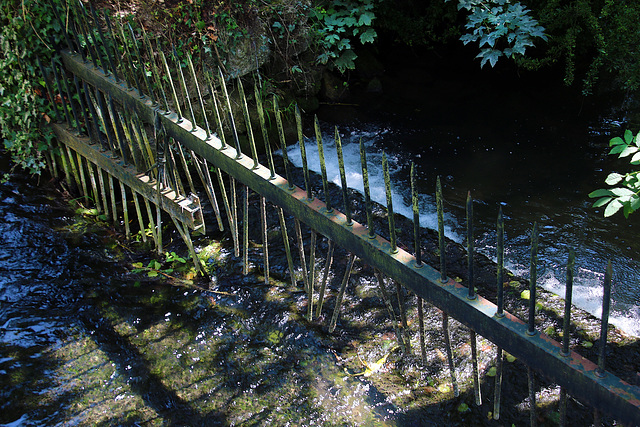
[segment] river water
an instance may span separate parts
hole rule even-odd
[[[381,165],[381,153],[388,155],[394,190],[394,211],[411,218],[409,173],[411,161],[416,164],[421,195],[421,226],[436,227],[434,195],[436,178],[440,176],[444,187],[446,235],[462,243],[465,231],[465,200],[469,191],[474,199],[476,249],[495,260],[496,221],[500,206],[505,218],[506,248],[505,259],[509,269],[525,278],[529,276],[530,234],[535,221],[540,229],[538,284],[563,297],[568,250],[576,250],[573,303],[599,317],[601,312],[603,274],[609,259],[614,269],[611,322],[629,334],[640,337],[640,217],[633,215],[627,220],[620,214],[608,219],[603,218],[601,209],[594,209],[587,193],[606,186],[603,179],[612,171],[624,172],[627,162],[607,157],[609,139],[623,134],[625,127],[624,115],[611,109],[614,99],[584,98],[545,75],[517,75],[509,67],[492,71],[458,70],[445,59],[402,58],[379,77],[384,93],[365,93],[356,98],[357,105],[327,106],[320,110],[330,179],[340,185],[332,133],[336,124],[342,136],[348,172],[348,186],[363,191],[358,145],[361,138],[367,148],[373,198],[386,206]],[[316,144],[315,138],[307,140],[311,168],[320,173]],[[289,147],[289,156],[300,166],[299,147]],[[387,53],[387,64],[402,54]]]

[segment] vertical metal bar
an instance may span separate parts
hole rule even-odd
[[[421,245],[420,232],[420,218],[418,202],[417,180],[416,175],[415,166],[414,162],[411,162],[410,177],[412,201],[413,220],[414,228],[414,250],[416,261],[416,267],[421,267],[422,265]]]
[[[157,246],[158,238],[158,229],[156,228],[155,221],[153,218],[153,213],[151,209],[149,201],[145,198],[143,198],[147,213],[147,217],[149,221],[149,224],[154,242]]]
[[[115,67],[115,63],[113,59],[109,48],[106,42],[106,39],[103,33],[102,27],[100,23],[93,3],[89,3],[90,7],[90,11],[94,21],[94,25],[97,29],[99,38],[106,52],[109,65],[109,69],[104,73],[108,76],[111,73],[116,74]],[[105,62],[101,59],[102,64],[104,69]]]
[[[406,347],[406,354],[410,354],[411,350],[410,333],[409,333],[407,317],[405,299],[405,294],[403,286],[399,282],[395,281],[396,289],[396,294],[402,326],[402,331],[404,335],[404,340]]]
[[[323,140],[318,119],[316,115],[314,118],[314,127],[319,157],[323,187],[323,191],[325,196],[325,203],[327,211],[330,212],[332,211],[331,201],[329,192],[327,176],[325,160],[323,145]]]
[[[608,323],[609,319],[611,291],[612,271],[612,265],[610,259],[608,262],[603,285],[603,294],[602,315],[601,320],[600,343],[597,373],[601,377],[605,375],[605,356],[607,341]]]
[[[373,225],[373,221],[371,203],[369,184],[368,173],[368,169],[366,155],[366,151],[363,143],[360,137],[360,152],[361,162],[363,181],[365,200],[365,206],[367,222],[367,227],[369,232],[368,237],[371,239],[375,238],[375,231]]]
[[[106,193],[106,188],[104,180],[103,171],[100,167],[97,166],[97,172],[99,181],[100,191],[101,189],[102,202],[104,209],[106,218],[110,216],[109,203]]]
[[[138,195],[134,190],[132,193],[132,198],[133,198],[139,225],[140,229],[140,232],[143,243],[147,243],[146,229],[142,216],[142,211],[141,213],[140,205],[138,199]]]
[[[476,299],[474,275],[474,258],[475,252],[474,252],[473,207],[473,201],[470,192],[468,192],[466,203],[466,230],[467,252],[468,280],[468,292],[467,299],[472,300]]]
[[[223,92],[226,100],[228,111],[228,116],[230,121],[230,125],[232,130],[234,139],[235,141],[237,154],[236,157],[238,159],[242,157],[242,153],[240,147],[236,126],[230,99],[227,88],[225,80],[221,69],[219,69],[219,74],[221,86],[223,88]]]
[[[472,366],[473,374],[474,388],[475,402],[477,406],[482,406],[482,399],[480,385],[479,370],[477,354],[477,335],[475,331],[471,329],[470,332],[471,352],[472,358]]]
[[[536,387],[536,383],[533,371],[531,367],[527,367],[527,373],[529,394],[530,412],[530,426],[535,427],[537,424],[537,416],[536,411],[537,413],[536,402],[536,395],[535,391]]]
[[[87,163],[91,183],[92,187],[92,191],[93,196],[98,212],[101,213],[102,211],[102,206],[101,204],[99,190],[98,190],[94,172],[92,163]]]
[[[251,119],[249,114],[247,102],[245,93],[242,82],[240,78],[238,78],[238,87],[240,94],[243,113],[249,142],[253,161],[253,169],[256,169],[258,166],[258,160],[256,147],[252,128]]]
[[[122,201],[123,219],[125,227],[125,235],[127,240],[130,240],[131,236],[129,221],[129,215],[126,191],[124,184],[120,181],[118,181],[120,186]]]
[[[94,66],[94,68],[98,68],[97,57],[97,52],[94,52],[95,44],[92,35],[91,38],[91,43],[89,43],[89,34],[90,28],[87,21],[87,16],[85,8],[83,3],[79,0],[76,4],[76,8],[80,10],[75,13],[76,19],[79,25],[80,31],[81,31]]]
[[[44,81],[52,107],[54,115],[54,119],[57,123],[59,120],[58,110],[56,105],[52,87],[47,74],[41,62],[39,57],[36,57],[37,64]],[[52,6],[55,8],[55,5]]]
[[[161,255],[163,254],[163,247],[162,224],[162,212],[161,205],[156,205],[156,213],[157,231],[156,233],[157,253]],[[159,189],[159,184],[158,187]]]
[[[234,255],[238,257],[239,251],[236,229],[237,225],[235,221],[226,190],[223,178],[220,169],[216,167],[216,173],[223,200],[223,202],[227,216],[234,246]]]
[[[309,288],[308,273],[306,262],[304,249],[304,245],[301,228],[301,224],[299,220],[295,218],[294,222],[300,260],[302,271],[303,280],[304,288],[307,293],[309,292]]]
[[[72,126],[71,121],[68,110],[65,97],[58,72],[56,63],[52,57],[51,64],[58,91],[58,95],[60,96],[66,121],[69,128]]]
[[[440,280],[443,284],[447,281],[446,264],[446,251],[444,229],[443,199],[440,177],[438,175],[436,183],[436,202],[437,208],[438,230],[439,249],[440,269]]]
[[[77,22],[77,18],[70,20],[72,21],[67,20],[69,28],[70,28],[74,38],[77,47],[77,51],[80,53],[83,63],[87,64],[88,60],[79,36],[78,31],[79,30],[75,27],[80,25]],[[64,27],[61,21],[61,28],[65,28]],[[69,5],[70,11],[73,7]],[[76,14],[72,13],[74,15]]]
[[[70,169],[70,165],[68,164],[66,156],[65,151],[61,146],[60,149],[60,156],[67,183],[70,189],[72,185],[72,178]]]
[[[116,139],[114,134],[108,109],[105,101],[104,96],[98,89],[96,92],[96,97],[98,102],[100,113],[100,117],[102,121],[103,128],[105,131],[110,148],[113,153],[117,155],[119,150]],[[122,156],[122,153],[119,154]]]
[[[504,266],[504,222],[502,210],[500,206],[497,221],[497,308],[496,317],[500,318],[504,316],[503,278]],[[498,420],[500,416],[501,394],[503,363],[503,349],[498,346],[496,358],[496,372],[494,392],[494,405],[493,416],[494,420]]]
[[[75,152],[78,164],[78,168],[82,187],[81,186],[85,201],[87,204],[89,201],[89,194],[85,177],[84,168],[83,162],[82,161],[83,157],[77,152]]]
[[[109,32],[109,37],[107,37],[108,41],[107,49],[112,50],[114,54],[118,55],[119,51],[115,44],[116,39],[112,24],[110,19],[108,10],[104,8],[103,12],[103,16]],[[114,66],[113,70],[115,79],[117,83],[121,82],[122,80],[119,75],[117,69],[117,65],[120,61],[114,61]]]
[[[266,210],[266,200],[264,196],[260,196],[260,213],[261,217],[262,239],[263,254],[264,276],[264,282],[267,286],[269,283],[269,262],[268,239],[268,232]]]
[[[316,261],[315,257],[316,247],[317,233],[312,228],[311,233],[310,251],[309,260],[309,266],[308,289],[308,302],[309,300],[307,316],[310,321],[311,321],[313,317],[313,311],[314,299],[313,299],[315,280],[315,273]]]
[[[83,86],[85,99],[89,113],[89,115],[91,118],[90,128],[93,132],[93,136],[96,142],[100,144],[101,148],[106,151],[108,147],[102,137],[99,126],[100,121],[93,102],[90,93],[89,87],[86,82],[83,81]]]
[[[350,204],[348,196],[348,188],[345,170],[341,138],[339,134],[337,126],[335,128],[335,141],[338,159],[338,162],[340,174],[342,191],[345,213],[347,220],[347,225],[352,225],[352,221],[351,210]]]
[[[197,273],[205,277],[208,276],[200,260],[197,255],[187,227],[174,217],[171,217],[178,231],[186,245],[190,253],[193,262],[196,269]]]
[[[384,278],[382,274],[378,269],[374,269],[374,274],[377,280],[378,286],[389,314],[390,315],[398,343],[403,352],[403,354],[407,355],[408,351],[403,335],[400,329],[400,325],[394,308],[389,295],[387,291]]]
[[[334,332],[341,307],[342,301],[351,272],[355,259],[355,254],[349,254],[349,258],[343,278],[338,295],[337,295],[334,309],[329,328],[329,334]]]
[[[195,70],[193,64],[191,56],[188,52],[186,55],[187,57],[188,65],[192,75],[196,89],[201,110],[202,110],[203,117],[207,139],[210,139],[211,135],[211,131],[204,104],[202,95]]]
[[[75,122],[75,127],[78,134],[81,134],[81,130],[80,125],[78,113],[75,106],[73,101],[72,96],[66,77],[62,73],[62,80],[65,90],[65,91],[68,95],[68,101],[71,107],[72,112]]]
[[[205,76],[208,82],[211,97],[213,101],[213,108],[215,115],[218,137],[221,142],[221,150],[225,149],[227,145],[222,121],[220,113],[220,108],[218,104],[217,97],[217,93],[214,88],[213,82],[214,80],[213,75],[209,75],[209,73],[205,73]]]
[[[424,319],[423,304],[423,300],[420,296],[417,299],[418,312],[419,324],[419,334],[421,354],[421,358],[423,366],[426,366],[427,356],[426,352],[425,337]]]
[[[450,372],[453,391],[455,397],[459,397],[459,389],[457,380],[455,372],[455,367],[453,358],[453,354],[451,344],[449,330],[449,321],[448,314],[443,311],[443,332],[444,336],[448,362]]]
[[[145,67],[140,51],[135,34],[132,27],[128,21],[127,25],[135,51],[139,65],[140,70],[143,76],[144,81],[147,89],[148,94],[145,95],[151,100],[154,105],[158,105],[154,95],[146,72]],[[145,94],[142,92],[140,86],[138,89],[141,97],[144,98]]]
[[[529,298],[529,308],[528,329],[527,334],[531,335],[535,335],[536,332],[535,327],[535,306],[537,282],[537,264],[538,242],[538,227],[537,222],[534,222],[531,237],[531,246],[530,269],[530,284],[529,289],[530,293]]]
[[[224,225],[222,221],[219,205],[217,199],[206,160],[207,159],[202,160],[203,165],[200,165],[200,160],[198,159],[196,154],[192,151],[191,153],[196,167],[196,170],[199,175],[204,186],[215,214],[218,225],[219,231],[224,231]],[[182,153],[182,148],[178,145],[181,151]]]
[[[316,310],[315,318],[319,318],[321,314],[326,286],[333,259],[334,245],[333,241],[329,239],[328,242],[328,247],[327,256],[324,269],[318,297],[318,302]]]
[[[563,330],[562,351],[561,353],[564,357],[569,355],[570,326],[571,318],[572,292],[574,272],[574,265],[575,259],[574,252],[570,249],[567,267],[567,273],[565,289],[565,303],[563,323]]]
[[[145,29],[141,24],[141,28],[143,36],[143,44],[146,48],[147,53],[149,56],[152,67],[152,72],[154,79],[155,83],[160,90],[165,107],[165,112],[169,113],[169,106],[168,101],[164,87],[162,83],[159,71],[156,60],[156,56]]]
[[[296,280],[294,269],[293,260],[291,253],[288,235],[283,209],[280,207],[277,208],[283,241],[284,246],[287,259],[288,267],[291,279],[291,283],[295,286]]]
[[[132,84],[135,83],[135,88],[139,93],[141,97],[143,96],[140,83],[133,63],[132,54],[129,48],[126,35],[125,34],[124,27],[120,21],[117,21],[119,27],[123,45],[125,49],[124,50],[124,55],[126,58],[127,62],[126,62],[129,67],[131,75],[133,82],[129,83],[128,79],[128,87],[130,90],[133,88]]]
[[[308,166],[307,161],[306,150],[302,128],[302,123],[301,114],[299,109],[296,104],[295,115],[297,132],[301,155],[302,161],[303,173],[305,186],[307,194],[307,199],[312,201],[313,196],[310,183],[310,179]]]
[[[265,121],[265,111],[260,94],[258,84],[254,85],[254,90],[255,98],[257,106],[256,106],[258,114],[264,144],[267,157],[268,164],[270,171],[270,179],[275,179],[275,167],[271,147],[269,140],[268,133]]]
[[[187,88],[187,83],[184,78],[184,74],[182,71],[182,65],[178,58],[178,54],[175,47],[171,46],[173,53],[173,61],[175,65],[178,70],[178,77],[180,80],[180,86],[182,89],[182,97],[184,100],[185,106],[189,108],[189,118],[191,121],[191,132],[195,131],[197,127],[196,122],[196,117],[193,111],[193,107],[191,104],[191,100],[189,97],[189,91]]]
[[[112,121],[115,131],[114,137],[117,143],[117,147],[119,147],[120,152],[124,166],[130,163],[130,158],[127,152],[127,145],[125,139],[122,123],[121,124],[122,119],[117,113],[111,94],[109,94],[107,108],[108,106],[108,111],[112,119]]]
[[[282,152],[284,166],[286,179],[288,183],[289,189],[293,189],[294,185],[292,181],[289,166],[289,161],[287,151],[287,145],[285,139],[283,124],[281,113],[278,104],[277,99],[274,95],[273,101],[277,127],[279,137],[280,145]]]
[[[249,231],[248,222],[249,217],[248,213],[249,205],[248,201],[249,195],[249,190],[247,186],[244,186],[243,199],[243,275],[248,275],[248,235]]]
[[[85,134],[91,138],[91,133],[90,131],[88,114],[87,110],[88,106],[85,106],[84,98],[80,89],[80,85],[79,80],[75,74],[74,77],[74,83],[76,90],[79,99],[81,112],[84,120]]]
[[[166,73],[172,92],[174,104],[178,118],[178,123],[183,120],[182,110],[181,112],[180,104],[175,87],[171,73],[171,69],[170,69],[164,53],[161,49],[160,54]]]
[[[75,51],[75,50],[69,38],[68,32],[66,27],[63,23],[60,16],[60,13],[55,2],[51,1],[50,4],[54,13],[54,16],[65,38],[66,43],[69,50],[71,52]]]
[[[234,177],[230,177],[231,189],[230,187],[231,198],[230,196],[231,209],[233,220],[235,226],[233,230],[235,233],[235,240],[238,244],[236,247],[236,252],[235,256],[238,257],[240,248],[239,247],[239,235],[237,205],[236,201],[237,201],[236,181]]]
[[[73,157],[71,148],[69,146],[65,145],[66,150],[68,155],[68,160],[71,166],[71,169],[73,174],[74,180],[76,187],[78,190],[78,192],[81,192],[81,184],[77,167],[75,161]]]
[[[389,172],[388,161],[385,153],[383,151],[382,156],[382,165],[385,184],[385,188],[387,204],[387,211],[389,230],[391,248],[390,249],[391,253],[394,253],[398,251],[396,241],[396,235],[394,214],[393,207],[391,187]]]
[[[117,216],[116,195],[114,190],[114,186],[113,177],[109,174],[108,173],[109,187],[109,188],[111,199],[112,215],[113,223],[116,224],[118,219]]]

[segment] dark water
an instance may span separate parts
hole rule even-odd
[[[608,260],[612,261],[614,270],[612,314],[613,323],[635,336],[640,336],[640,219],[636,214],[625,220],[621,213],[609,219],[602,218],[602,210],[593,209],[587,193],[606,186],[603,179],[612,171],[625,172],[628,162],[607,157],[609,139],[623,134],[626,127],[624,114],[615,110],[621,100],[612,98],[583,98],[573,89],[562,87],[558,75],[518,73],[509,66],[480,71],[467,65],[455,68],[461,58],[403,53],[387,53],[386,69],[379,77],[384,93],[360,93],[356,106],[325,107],[318,115],[325,120],[325,140],[332,141],[334,123],[340,128],[354,175],[349,185],[362,187],[357,147],[348,147],[362,138],[370,151],[369,166],[378,176],[373,191],[379,193],[379,202],[385,203],[381,173],[380,153],[384,150],[389,158],[398,200],[394,202],[394,209],[410,217],[409,171],[411,162],[416,163],[423,206],[422,225],[435,228],[434,194],[436,177],[440,176],[443,183],[449,237],[463,242],[466,195],[470,191],[475,201],[476,248],[495,259],[496,220],[499,206],[505,215],[506,260],[511,270],[528,278],[531,228],[536,221],[540,231],[538,283],[559,295],[564,295],[565,267],[569,249],[577,251],[573,302],[599,316],[601,308],[603,274]],[[311,139],[307,145],[316,146]]]

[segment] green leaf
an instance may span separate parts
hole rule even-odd
[[[368,43],[372,43],[375,39],[377,37],[377,33],[376,32],[373,28],[369,28],[360,35],[360,42],[363,44]]]
[[[611,216],[617,212],[623,205],[618,199],[613,199],[607,206],[604,213],[604,217],[608,217]]]
[[[614,185],[620,182],[624,177],[625,176],[615,172],[614,173],[610,173],[605,180],[605,182],[609,185]]]
[[[601,198],[595,202],[594,201],[593,207],[596,208],[601,207],[610,202],[613,198],[611,197],[605,197]]]
[[[588,197],[592,198],[607,196],[611,196],[614,194],[608,189],[599,189],[589,193]]]
[[[609,145],[611,146],[625,144],[623,139],[620,137],[615,137],[611,139]]]
[[[631,144],[633,141],[633,133],[628,129],[627,129],[624,134],[624,139],[626,143],[627,144]]]
[[[637,152],[638,152],[638,147],[637,147],[629,145],[625,147],[619,155],[620,158],[626,157]]]
[[[610,191],[616,196],[621,197],[630,197],[636,194],[635,193],[635,192],[627,188],[617,187],[619,188],[614,188]]]

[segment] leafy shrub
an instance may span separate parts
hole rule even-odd
[[[340,72],[355,68],[355,60],[357,56],[353,49],[355,44],[372,43],[378,35],[372,25],[376,17],[374,13],[375,0],[335,0],[330,2],[327,8],[321,7],[314,8],[314,15],[318,22],[318,43],[322,50],[317,59],[320,64],[332,63]]]
[[[593,206],[598,207],[606,206],[603,216],[608,217],[616,213],[622,208],[624,216],[627,217],[640,207],[640,170],[636,170],[625,174],[614,172],[609,174],[605,180],[605,183],[611,186],[619,186],[613,188],[596,190],[590,193],[589,197],[598,199]],[[631,131],[627,130],[624,135],[624,138],[619,137],[611,138],[610,143],[611,149],[609,155],[618,154],[619,158],[622,158],[631,156],[629,163],[633,166],[640,166],[640,133],[634,138]]]

